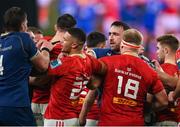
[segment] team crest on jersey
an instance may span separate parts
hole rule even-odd
[[[53,69],[61,65],[62,65],[62,63],[60,59],[57,59],[50,62],[50,67]]]

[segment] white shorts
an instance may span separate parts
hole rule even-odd
[[[97,126],[98,120],[88,119],[86,121],[86,126],[85,124],[86,127],[91,126]]]
[[[44,124],[44,114],[48,104],[43,104],[31,103],[31,107],[36,121],[37,126],[43,126]]]
[[[44,127],[55,126],[53,127],[58,127],[73,126],[79,126],[79,119],[77,118],[74,118],[70,119],[61,120],[51,119],[44,119]]]
[[[157,126],[177,126],[179,124],[177,122],[173,121],[161,121],[163,122],[158,122],[154,124]]]
[[[47,103],[45,104],[41,104],[33,103],[32,101],[31,106],[33,113],[39,113],[43,115],[44,115],[46,109],[48,104]]]

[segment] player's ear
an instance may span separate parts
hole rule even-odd
[[[124,46],[122,45],[120,45],[120,50],[123,49]]]
[[[169,51],[168,47],[165,47],[164,49],[164,53],[167,54],[169,53]]]
[[[73,49],[77,48],[78,46],[78,44],[74,42],[73,42],[71,46]]]
[[[21,29],[23,32],[27,31],[27,27],[25,23],[23,23],[25,22],[21,23]]]
[[[54,30],[57,31],[57,24],[54,25]]]

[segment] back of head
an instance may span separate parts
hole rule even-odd
[[[121,27],[124,29],[122,30],[127,30],[131,28],[125,23],[120,21],[115,21],[111,24],[111,28],[112,26]]]
[[[138,46],[142,44],[143,38],[142,34],[137,30],[135,29],[127,29],[129,30],[125,30],[123,33],[123,35],[122,40],[126,42],[131,44],[138,45]]]
[[[31,27],[33,26],[29,27],[28,26],[28,30],[33,32],[35,34],[43,34],[41,30],[39,28],[35,27]]]
[[[25,20],[27,17],[27,15],[21,8],[17,7],[12,7],[6,11],[4,15],[4,19],[5,27],[6,31],[20,31],[21,29],[21,25]]]
[[[91,48],[89,47],[97,47],[97,45],[101,43],[105,43],[106,39],[107,40],[104,34],[103,34],[99,32],[91,32],[87,37],[87,42],[86,40],[87,46],[87,47]]]
[[[166,34],[162,36],[161,36],[156,39],[158,43],[162,44],[160,45],[165,45],[169,47],[171,50],[175,52],[179,47],[179,43],[178,39],[174,36],[170,34]]]
[[[78,28],[69,28],[67,31],[72,37],[76,39],[78,44],[83,45],[84,45],[84,44],[86,40],[86,35],[84,31],[82,29]]]
[[[68,14],[64,14],[58,18],[57,23],[57,28],[59,28],[65,30],[69,28],[71,28],[75,26],[76,25],[76,21],[74,17],[72,15]]]

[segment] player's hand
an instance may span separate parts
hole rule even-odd
[[[47,41],[43,39],[41,39],[35,43],[37,48],[40,49],[44,41]]]
[[[51,42],[47,42],[49,41],[42,39],[44,40],[40,40],[39,42],[40,44],[38,45],[42,45],[40,47],[40,49],[44,48],[48,48],[50,52],[53,48],[54,46]]]
[[[158,72],[164,72],[161,66],[160,65],[160,64],[157,60],[153,59],[152,62],[153,62],[155,66],[155,70]]]
[[[170,91],[172,92],[169,92],[168,97],[168,101],[170,102],[174,102],[175,101],[174,98],[174,91]]]

